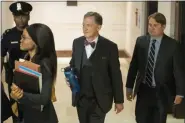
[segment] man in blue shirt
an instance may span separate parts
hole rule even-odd
[[[175,40],[171,38],[164,34],[164,30],[166,26],[166,19],[164,15],[160,13],[155,13],[150,15],[148,19],[148,29],[149,35],[141,36],[137,38],[135,47],[132,59],[130,65],[128,73],[126,85],[127,91],[127,100],[131,101],[137,94],[137,99],[135,112],[136,116],[136,123],[166,123],[167,114],[168,108],[168,102],[170,95],[174,95],[175,99],[174,104],[180,104],[184,96],[185,84],[184,86],[185,81],[184,74],[184,68],[181,51],[180,44]],[[135,89],[134,87],[135,84]]]

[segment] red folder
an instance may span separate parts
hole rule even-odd
[[[19,67],[19,66],[23,66],[31,69],[35,71],[40,72],[40,65],[34,63],[26,60],[22,61],[15,61],[15,70],[20,68]]]

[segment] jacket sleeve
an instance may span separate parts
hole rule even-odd
[[[74,67],[75,64],[75,60],[74,56],[75,48],[74,43],[75,45],[75,40],[73,41],[72,50],[72,57],[69,64],[70,64],[71,67]]]
[[[110,55],[110,63],[109,61],[110,74],[112,83],[113,89],[114,102],[117,103],[124,103],[124,99],[123,88],[122,76],[120,68],[119,56],[118,52],[118,48],[116,44],[112,46],[112,49]]]
[[[174,74],[176,85],[176,94],[182,96],[184,96],[185,94],[185,76],[184,78],[185,69],[184,62],[185,64],[184,59],[184,55],[182,50],[183,50],[180,44],[177,44],[177,47],[173,56],[173,68]]]
[[[137,38],[135,46],[132,57],[132,60],[131,60],[127,76],[126,87],[127,88],[129,89],[127,90],[133,89],[135,82],[136,77],[138,70],[138,58],[137,54],[138,50],[138,45],[137,47],[139,39],[140,38]]]

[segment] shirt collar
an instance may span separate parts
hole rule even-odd
[[[98,39],[99,36],[97,36],[94,40],[95,43],[97,43]]]
[[[163,37],[164,36],[158,37],[152,37],[151,35],[151,41],[155,39],[157,42],[161,42],[161,41]]]
[[[98,36],[92,41],[90,42],[94,42],[97,43],[98,41],[99,36]]]

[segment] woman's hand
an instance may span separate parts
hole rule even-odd
[[[11,87],[11,91],[10,96],[15,100],[21,99],[23,96],[23,90],[21,89],[13,83]]]

